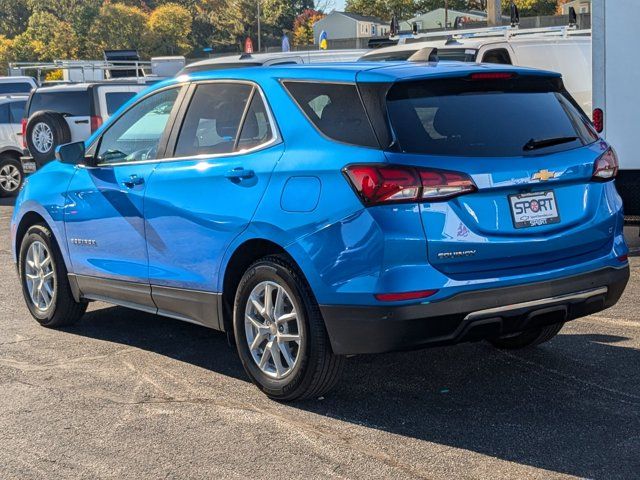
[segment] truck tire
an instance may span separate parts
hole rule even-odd
[[[292,401],[321,396],[335,385],[343,368],[344,357],[333,354],[323,320],[317,303],[306,281],[295,265],[285,255],[272,255],[257,261],[248,268],[240,282],[235,295],[233,322],[237,349],[244,368],[253,383],[269,397],[279,401]]]
[[[512,335],[489,340],[494,347],[501,349],[509,349],[511,350],[537,346],[550,340],[558,334],[564,325],[564,321],[558,323],[529,330]]]
[[[27,122],[26,133],[26,138],[27,146],[31,155],[39,166],[43,165],[54,159],[55,155],[55,148],[60,145],[71,142],[71,135],[69,127],[64,117],[61,113],[49,111],[38,111],[31,115]]]

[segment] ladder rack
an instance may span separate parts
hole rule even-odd
[[[471,38],[500,37],[508,40],[517,37],[528,35],[560,36],[565,38],[571,36],[586,36],[591,34],[591,29],[586,29],[580,30],[573,26],[561,26],[521,29],[516,26],[502,26],[500,27],[491,27],[461,30],[447,30],[416,34],[402,34],[390,37],[391,40],[398,40],[400,44],[410,39],[414,41],[421,39],[440,38],[450,38],[454,39]]]

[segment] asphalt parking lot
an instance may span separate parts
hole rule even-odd
[[[605,312],[570,323],[555,340],[537,349],[515,353],[499,352],[483,342],[415,352],[350,358],[339,387],[325,398],[285,406],[268,400],[250,384],[224,335],[190,324],[102,304],[93,304],[82,323],[60,332],[39,327],[25,308],[10,253],[8,225],[13,206],[5,200],[0,209],[0,478],[378,478],[638,478],[640,474],[640,301],[640,257],[631,257],[632,279],[619,305]],[[637,229],[630,229],[630,244],[640,252]]]

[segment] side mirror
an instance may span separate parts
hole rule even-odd
[[[85,165],[90,166],[92,159],[85,156],[85,146],[84,142],[75,142],[61,145],[56,148],[55,157],[62,163],[73,165]]]

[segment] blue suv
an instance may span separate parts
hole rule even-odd
[[[383,352],[485,339],[499,348],[524,348],[550,340],[567,321],[608,308],[620,298],[629,276],[621,202],[613,183],[618,167],[615,151],[599,138],[556,74],[520,68],[458,63],[361,63],[357,64],[265,67],[194,73],[158,84],[130,101],[86,142],[60,146],[57,160],[29,177],[17,201],[12,223],[13,247],[26,302],[34,318],[48,328],[77,322],[93,299],[200,324],[232,334],[247,375],[269,397],[287,401],[321,395],[334,385],[347,355]]]

